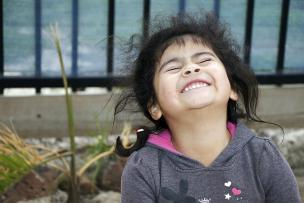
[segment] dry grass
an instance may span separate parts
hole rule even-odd
[[[25,143],[18,135],[17,133],[6,126],[0,124],[0,193],[4,192],[7,188],[15,183],[37,166],[44,164],[55,159],[59,159],[65,156],[70,155],[70,153],[65,151],[61,152],[48,149],[42,146],[36,146]]]
[[[1,124],[0,133],[0,192],[2,192],[9,186],[16,182],[36,166],[40,164],[43,160],[42,158],[34,148],[33,146],[27,144],[21,139],[19,137],[15,132],[11,130],[7,127]]]
[[[17,133],[6,126],[0,124],[0,193],[4,192],[7,189],[12,185],[17,182],[25,175],[38,166],[46,163],[51,166],[59,170],[69,177],[70,175],[70,169],[64,157],[65,156],[70,156],[72,152],[62,151],[57,151],[50,149],[43,147],[45,146],[31,145],[26,143],[19,137]],[[109,146],[107,149],[100,152],[93,157],[89,158],[83,166],[79,168],[77,172],[77,176],[82,176],[88,168],[99,160],[114,153],[114,146]],[[129,136],[131,132],[131,124],[125,123],[121,136],[124,145],[126,146],[130,145]],[[49,162],[55,159],[62,159],[64,168],[63,168],[58,165]]]

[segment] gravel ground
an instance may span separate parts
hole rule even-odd
[[[111,191],[100,191],[100,193],[99,194],[95,196],[91,196],[81,197],[80,202],[81,203],[120,203],[120,193]],[[54,194],[54,195],[46,197],[38,198],[33,200],[25,201],[20,201],[17,203],[66,203],[67,201],[67,195],[66,193],[59,190]]]
[[[286,157],[289,163],[294,170],[297,179],[303,201],[304,199],[304,158],[303,160],[304,152],[304,129],[289,129],[285,130],[284,136],[281,131],[277,129],[269,129],[267,130],[258,131],[259,136],[263,136],[270,137],[279,147],[284,156]],[[80,203],[120,203],[120,193],[109,191],[101,191],[98,195],[94,196],[90,196],[82,197]],[[66,203],[67,198],[67,194],[61,191],[57,191],[53,196],[41,198],[29,201],[20,201],[17,203]],[[66,139],[58,139],[54,138],[50,139],[39,139],[29,139],[28,141],[33,144],[43,144],[47,146],[53,148],[55,145],[59,148],[68,148],[68,143]],[[77,138],[76,142],[78,142],[80,147],[84,147],[94,142],[94,140],[86,138]],[[110,142],[114,142],[111,139]]]

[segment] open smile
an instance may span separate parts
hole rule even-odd
[[[201,81],[192,81],[184,86],[184,87],[181,91],[181,93],[184,93],[189,91],[195,89],[199,88],[204,87],[210,86],[210,83],[209,82],[200,80]]]

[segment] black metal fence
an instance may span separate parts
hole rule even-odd
[[[72,0],[72,51],[72,69],[71,74],[69,77],[69,84],[73,89],[89,87],[106,87],[110,89],[114,86],[125,85],[126,79],[122,76],[115,76],[113,73],[113,67],[114,39],[113,41],[115,22],[115,0],[108,0],[108,17],[107,40],[107,56],[106,58],[107,76],[91,77],[86,77],[78,75],[78,66],[77,62],[78,56],[78,14],[79,0]],[[0,4],[1,8],[0,13],[0,83],[0,90],[2,93],[4,88],[31,87],[36,88],[36,92],[39,93],[41,88],[46,87],[62,87],[62,81],[60,77],[47,77],[41,75],[41,54],[42,56],[41,37],[42,30],[41,21],[41,0],[35,0],[35,75],[30,77],[4,76],[4,56],[3,33],[3,0],[0,0]],[[290,2],[290,0],[282,0],[279,34],[278,49],[276,64],[276,69],[275,73],[267,74],[257,74],[257,77],[260,84],[287,84],[304,83],[304,73],[296,73],[290,74],[284,73],[284,63],[286,40]],[[244,61],[249,64],[250,62],[253,27],[254,7],[255,0],[247,0],[246,20],[244,42],[244,47],[250,47],[244,50]],[[150,11],[151,0],[143,0],[143,13],[142,30],[143,36],[147,36],[149,32]],[[214,0],[214,13],[219,16],[221,0]],[[184,12],[185,8],[186,0],[179,0],[179,12]]]

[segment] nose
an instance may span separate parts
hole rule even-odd
[[[190,75],[199,73],[201,71],[201,67],[194,64],[190,64],[192,65],[189,65],[184,69],[182,74],[184,75],[182,76],[188,77],[186,76],[190,76]]]

